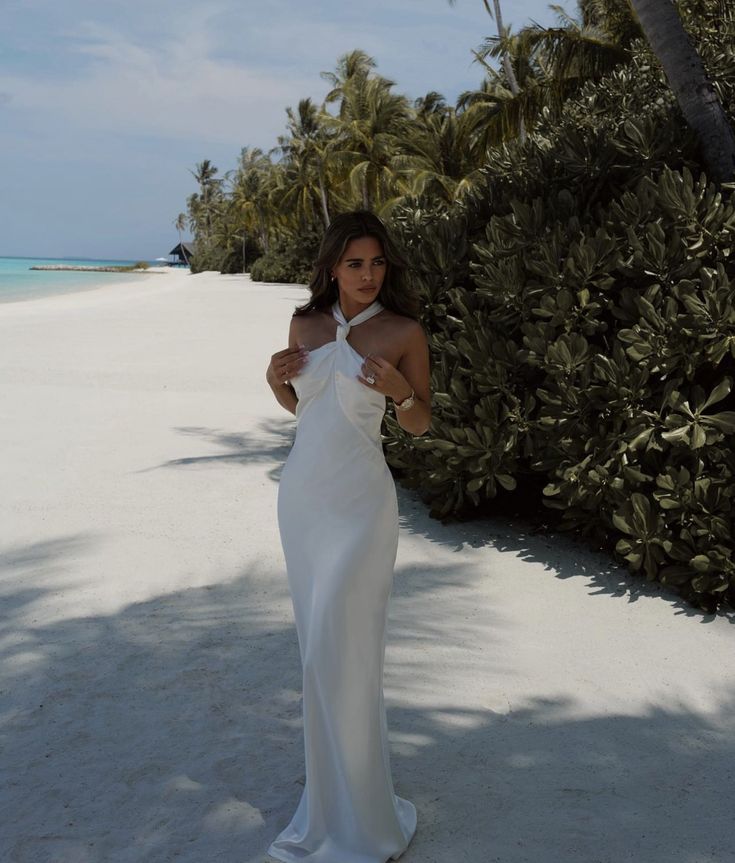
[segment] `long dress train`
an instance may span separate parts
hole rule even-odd
[[[415,805],[395,794],[391,775],[383,682],[387,614],[398,542],[398,512],[395,486],[381,449],[380,428],[386,404],[385,397],[356,380],[363,359],[346,339],[349,331],[384,308],[377,299],[347,323],[338,301],[331,307],[338,324],[336,339],[309,352],[309,360],[292,382],[298,397],[296,437],[281,474],[278,495],[278,518],[303,668],[303,717],[306,781],[293,819],[268,848],[268,854],[286,863],[378,863],[401,857],[417,829]]]

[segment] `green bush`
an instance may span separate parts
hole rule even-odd
[[[526,145],[497,148],[485,171],[485,183],[468,202],[445,214],[424,201],[395,211],[395,224],[415,266],[413,276],[425,300],[423,318],[432,346],[433,421],[429,434],[413,440],[387,415],[386,457],[406,485],[420,490],[437,518],[457,516],[543,482],[538,506],[557,510],[561,527],[608,544],[632,570],[676,588],[693,605],[712,611],[725,600],[735,606],[733,504],[735,464],[731,436],[735,430],[735,313],[732,302],[735,238],[735,209],[729,193],[719,194],[698,169],[696,144],[684,124],[661,77],[641,45],[634,63],[585,90],[566,106],[561,120],[543,123]],[[723,90],[731,95],[732,70]]]
[[[253,281],[277,283],[288,283],[309,284],[312,272],[312,263],[317,255],[322,232],[316,228],[305,231],[295,237],[282,237],[274,243],[267,253],[258,258],[251,267],[251,277]]]
[[[110,268],[122,272],[130,272],[141,269],[148,269],[150,265],[148,261],[139,261],[132,264],[115,266]]]
[[[248,236],[245,242],[245,258],[243,262],[243,247],[241,235],[232,234],[227,243],[223,244],[214,240],[208,244],[205,239],[200,239],[197,243],[197,252],[191,257],[190,264],[191,272],[215,271],[225,274],[236,274],[244,272],[258,256],[262,255],[262,250],[256,240]]]
[[[219,271],[223,258],[222,254],[219,249],[213,246],[207,247],[203,239],[197,239],[197,252],[192,255],[189,260],[190,270],[192,274],[208,271]]]

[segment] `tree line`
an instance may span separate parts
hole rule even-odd
[[[321,105],[306,97],[286,110],[286,129],[269,152],[245,145],[235,168],[223,174],[206,158],[192,171],[199,189],[187,199],[187,213],[177,216],[177,228],[186,220],[195,240],[194,268],[236,272],[250,267],[254,260],[266,255],[264,275],[279,278],[307,277],[309,260],[321,232],[335,213],[360,207],[371,209],[388,220],[397,206],[439,206],[448,210],[476,188],[493,149],[515,140],[523,143],[542,117],[553,119],[581,88],[629,62],[641,40],[660,46],[658,55],[683,112],[701,136],[703,152],[712,176],[724,181],[735,174],[735,137],[682,19],[693,24],[706,5],[711,19],[713,0],[683,0],[677,6],[666,0],[580,0],[575,18],[556,6],[558,25],[546,28],[532,23],[513,34],[503,24],[499,0],[482,0],[498,31],[484,40],[474,54],[485,75],[477,89],[461,93],[453,105],[434,90],[413,100],[395,90],[397,84],[378,73],[375,59],[356,49],[340,57],[334,70],[321,74],[330,87]],[[724,0],[714,0],[724,16],[730,14]]]

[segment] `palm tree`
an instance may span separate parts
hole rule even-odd
[[[245,229],[250,234],[258,237],[264,252],[269,252],[271,228],[275,215],[271,210],[271,197],[277,185],[276,174],[278,170],[269,157],[258,148],[244,147],[241,152],[238,167],[234,176],[231,193],[240,224],[240,229]]]
[[[630,0],[632,6],[649,43],[661,65],[686,121],[698,137],[706,170],[713,180],[719,183],[731,181],[735,176],[735,133],[705,71],[702,61],[684,27],[676,7],[670,0]]]
[[[222,271],[231,257],[236,254],[242,256],[242,265],[244,269],[245,257],[245,236],[238,219],[238,209],[234,198],[226,198],[219,210],[214,226],[212,237],[212,247],[214,254],[213,264]]]
[[[206,159],[196,165],[194,171],[190,171],[198,183],[200,190],[196,202],[197,225],[198,231],[203,233],[206,241],[208,242],[212,232],[213,208],[217,199],[221,193],[222,179],[216,177],[219,169],[213,165],[210,160]]]
[[[334,84],[324,102],[340,100],[337,116],[326,114],[323,123],[332,135],[329,148],[330,160],[337,174],[345,177],[350,194],[366,209],[373,207],[379,208],[390,200],[397,190],[408,191],[407,175],[411,158],[405,151],[402,141],[408,134],[411,117],[410,105],[406,97],[390,92],[395,83],[378,75],[369,74],[376,63],[362,52],[357,51],[341,57],[337,73],[322,73]]]
[[[503,26],[502,12],[499,0],[493,0],[494,11],[490,7],[488,0],[482,0],[488,16],[496,21],[498,34],[497,39],[500,46],[501,60],[505,74],[512,96],[517,98],[520,94],[520,87],[511,61],[509,37],[510,31]],[[522,144],[526,138],[525,121],[522,112],[518,120],[518,134]],[[450,5],[455,5],[456,0],[449,0]]]
[[[174,226],[178,233],[179,239],[179,245],[186,264],[189,265],[189,261],[182,240],[182,232],[186,227],[186,213],[179,213],[173,223]]]
[[[465,108],[494,102],[496,112],[489,117],[489,127],[484,133],[489,144],[497,144],[515,136],[524,139],[526,129],[532,129],[542,109],[558,115],[565,101],[576,92],[589,80],[596,80],[630,59],[630,45],[641,33],[626,0],[579,0],[579,20],[570,17],[559,5],[551,5],[559,20],[558,27],[546,28],[534,23],[523,28],[515,36],[501,26],[498,37],[488,37],[476,54],[477,60],[485,66],[490,79],[481,92],[463,95],[461,102]],[[488,57],[502,59],[505,76],[500,75],[485,62]],[[476,119],[476,125],[481,128],[481,114]],[[512,78],[506,73],[509,67],[513,72]]]
[[[336,72],[323,72],[319,75],[331,84],[332,88],[325,97],[326,105],[344,98],[345,89],[357,81],[365,81],[376,67],[376,61],[364,52],[358,49],[348,53],[339,58]]]
[[[279,137],[279,150],[287,160],[289,179],[281,205],[287,209],[294,208],[300,222],[309,221],[313,213],[314,198],[318,198],[318,205],[321,209],[321,219],[326,229],[330,223],[328,168],[330,134],[323,121],[325,115],[307,98],[299,101],[297,111],[287,107],[288,135]]]
[[[510,31],[504,28],[502,18],[502,13],[499,0],[494,0],[495,19],[497,23],[498,35],[500,42],[504,47],[502,54],[502,62],[505,73],[509,83],[510,89],[514,97],[519,96],[520,90],[507,47],[506,39]],[[522,144],[526,138],[525,124],[523,116],[521,114],[519,128],[519,137]],[[492,18],[493,16],[487,0],[483,0],[487,13]]]
[[[442,94],[432,91],[425,96],[417,98],[414,103],[415,119],[410,137],[405,142],[405,146],[414,156],[411,179],[411,194],[418,197],[424,195],[448,204],[456,200],[469,189],[477,178],[484,159],[475,158],[464,116],[446,102]]]
[[[735,175],[735,133],[705,71],[701,60],[683,25],[673,0],[579,0],[580,22],[568,16],[560,6],[552,5],[560,20],[560,27],[544,28],[535,23],[513,36],[502,27],[499,0],[493,0],[499,29],[498,36],[486,39],[477,57],[482,62],[489,56],[502,58],[508,87],[487,67],[496,79],[494,96],[501,110],[493,122],[506,130],[497,138],[509,133],[523,134],[523,123],[531,123],[545,105],[555,112],[587,80],[601,77],[629,58],[631,45],[636,38],[645,36],[661,65],[686,121],[698,136],[707,173],[717,182],[730,181]],[[508,68],[518,73],[520,60],[527,63],[527,75],[520,75],[519,90],[515,90]],[[483,0],[486,10],[491,13],[488,0]]]

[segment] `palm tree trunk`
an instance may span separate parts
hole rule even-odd
[[[268,253],[269,249],[268,234],[265,225],[264,215],[261,209],[258,206],[257,210],[260,236],[264,253]]]
[[[520,90],[510,58],[507,51],[503,51],[502,60],[505,73],[508,80],[511,91],[514,97],[518,97]],[[500,0],[493,0],[498,34],[501,40],[505,38],[500,4]],[[520,142],[524,143],[526,139],[525,121],[521,113],[519,127],[519,134]],[[484,0],[485,6],[488,13],[492,15],[487,0]]]
[[[319,179],[319,190],[325,226],[325,229],[329,227],[331,221],[329,212],[327,195],[324,183],[320,174]]]
[[[181,227],[178,228],[179,243],[180,249],[184,259],[186,265],[189,266],[189,262],[188,257],[186,251],[183,246]]]
[[[715,183],[730,182],[735,176],[735,134],[713,87],[706,74],[702,61],[684,28],[676,7],[671,0],[630,0],[644,33],[661,64],[686,121],[698,137],[706,172]]]

